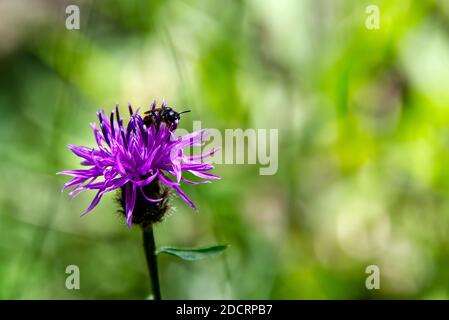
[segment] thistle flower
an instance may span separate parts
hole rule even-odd
[[[174,112],[175,117],[168,119],[163,117],[162,110],[169,110],[164,102],[160,108],[156,108],[155,100],[150,109],[143,118],[139,114],[139,108],[135,112],[129,104],[130,121],[126,127],[119,115],[118,105],[108,118],[103,110],[98,111],[99,129],[94,122],[91,125],[97,145],[96,149],[83,146],[68,145],[71,151],[77,156],[84,160],[80,163],[87,169],[71,170],[64,171],[57,173],[74,177],[64,185],[63,189],[73,187],[69,194],[73,198],[81,192],[88,190],[98,191],[93,200],[82,216],[89,212],[97,206],[104,194],[119,189],[121,193],[121,202],[128,226],[131,227],[132,223],[145,225],[160,221],[169,208],[167,203],[170,191],[173,190],[196,211],[195,205],[183,191],[180,187],[181,181],[190,184],[197,184],[208,183],[212,180],[221,178],[208,172],[215,167],[201,161],[215,153],[217,148],[201,155],[193,156],[186,155],[184,149],[194,146],[203,146],[207,132],[203,129],[184,136],[176,137],[174,133],[177,127],[179,119],[179,114]],[[201,181],[193,181],[185,178],[186,171],[202,179]]]

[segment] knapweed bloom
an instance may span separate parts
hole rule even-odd
[[[197,209],[194,204],[180,187],[181,181],[190,184],[196,184],[207,183],[220,177],[209,172],[214,168],[211,164],[203,162],[205,158],[209,157],[218,150],[216,148],[202,155],[191,156],[185,153],[187,148],[204,145],[204,139],[207,134],[207,130],[200,130],[184,136],[177,137],[174,133],[177,127],[180,115],[163,103],[161,108],[156,108],[156,102],[154,102],[142,118],[139,114],[139,108],[135,112],[129,104],[130,119],[126,126],[120,117],[117,105],[108,118],[103,110],[98,111],[99,129],[95,123],[91,124],[97,146],[93,148],[82,146],[68,145],[71,151],[82,160],[81,164],[85,169],[63,171],[58,173],[74,177],[65,184],[63,190],[70,187],[74,188],[68,193],[73,197],[86,190],[95,190],[96,194],[91,203],[82,215],[86,214],[95,208],[104,194],[119,189],[121,193],[120,199],[128,226],[132,224],[148,224],[160,221],[168,209],[168,198],[171,190],[175,190],[178,195],[193,208]],[[186,172],[203,180],[193,181],[184,177]]]

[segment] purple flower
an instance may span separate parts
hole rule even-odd
[[[161,204],[167,201],[167,192],[160,191],[160,187],[175,190],[179,196],[193,208],[196,209],[195,205],[180,188],[181,181],[191,184],[209,183],[209,180],[220,179],[219,176],[209,173],[214,167],[201,161],[213,154],[219,149],[214,149],[204,154],[195,156],[187,156],[183,150],[192,146],[203,146],[207,130],[200,130],[184,136],[176,137],[174,133],[178,123],[179,115],[175,122],[171,122],[164,118],[161,110],[168,109],[163,102],[162,108],[156,108],[156,102],[153,102],[152,107],[143,118],[139,115],[139,109],[134,112],[129,104],[130,119],[128,125],[124,126],[117,105],[108,118],[103,110],[97,113],[99,120],[99,129],[94,122],[91,125],[97,144],[96,148],[68,145],[72,152],[83,160],[81,164],[85,169],[63,171],[58,173],[74,177],[65,184],[63,189],[73,187],[69,194],[73,198],[81,192],[87,190],[96,190],[97,192],[92,202],[82,215],[88,213],[97,205],[104,194],[118,189],[122,190],[123,206],[128,226],[135,222],[133,215],[136,207],[142,208],[142,204],[136,206],[136,201],[145,202],[150,208],[162,210]],[[186,171],[205,180],[195,181],[184,178]],[[162,196],[154,199],[155,195]]]

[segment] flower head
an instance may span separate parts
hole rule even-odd
[[[63,171],[58,173],[74,177],[65,184],[63,189],[73,187],[69,194],[73,197],[86,190],[96,190],[97,192],[92,202],[82,215],[91,211],[99,202],[105,193],[120,189],[122,194],[121,201],[129,228],[132,223],[152,223],[160,220],[168,208],[167,203],[169,190],[175,190],[179,196],[193,208],[196,209],[195,205],[180,188],[181,181],[191,184],[207,183],[220,177],[208,172],[215,167],[201,161],[218,151],[214,149],[202,155],[192,156],[186,155],[184,149],[194,146],[203,146],[207,130],[200,130],[184,136],[176,137],[174,133],[178,124],[179,115],[176,122],[171,122],[161,116],[165,103],[158,109],[154,101],[152,107],[143,118],[139,114],[139,108],[135,112],[129,104],[130,119],[126,127],[120,117],[118,107],[107,117],[103,109],[97,113],[99,120],[99,129],[95,123],[90,124],[98,147],[90,148],[82,146],[68,145],[72,152],[83,160],[81,164],[85,169]],[[186,171],[202,179],[201,181],[190,181],[183,176]]]

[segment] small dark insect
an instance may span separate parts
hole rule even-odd
[[[144,122],[147,126],[154,125],[158,127],[161,123],[165,123],[168,126],[173,130],[177,128],[180,119],[180,115],[184,113],[190,112],[190,110],[179,112],[175,111],[172,107],[167,107],[165,102],[163,102],[160,108],[156,108],[156,103],[152,103],[152,109],[144,113],[147,115],[143,118]]]

